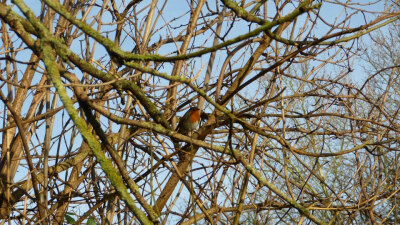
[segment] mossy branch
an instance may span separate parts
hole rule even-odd
[[[72,16],[58,1],[44,0],[46,4],[84,32],[88,35],[92,37],[106,48],[110,55],[117,58],[123,62],[126,61],[136,60],[145,61],[160,61],[164,62],[169,61],[183,60],[195,57],[198,57],[205,54],[216,51],[220,49],[255,36],[256,36],[262,32],[272,28],[280,24],[294,20],[296,17],[309,10],[321,7],[321,3],[309,6],[310,1],[308,0],[301,3],[299,7],[292,12],[271,22],[267,22],[254,30],[226,41],[214,46],[195,52],[187,54],[167,57],[158,55],[148,54],[140,55],[122,51],[114,42],[109,39],[104,37],[98,32],[82,21]]]
[[[69,60],[77,66],[81,70],[99,79],[104,82],[112,82],[111,85],[116,89],[120,88],[130,92],[139,100],[153,119],[157,122],[168,128],[169,124],[162,114],[154,104],[137,85],[130,81],[124,80],[117,80],[111,75],[99,70],[89,63],[82,59],[68,48],[63,41],[55,37],[47,31],[47,40],[54,46],[54,50],[65,60]],[[31,23],[17,14],[9,7],[3,4],[0,8],[0,15],[15,31],[35,54],[41,55],[38,44],[35,41],[30,34],[38,36],[38,30],[33,27]],[[43,27],[43,31],[47,29]]]
[[[19,0],[13,0],[28,19],[38,33],[41,40],[40,51],[41,49],[42,57],[46,70],[58,93],[69,115],[74,122],[83,138],[89,146],[103,170],[118,193],[122,200],[124,200],[129,208],[135,215],[142,224],[153,224],[145,214],[145,213],[138,208],[128,192],[119,173],[115,169],[112,164],[111,160],[104,155],[101,145],[88,128],[85,121],[78,114],[70,97],[69,97],[61,80],[60,74],[56,64],[56,60],[51,46],[48,41],[50,37],[49,33],[37,19],[31,10],[27,7],[23,1]]]
[[[120,174],[116,170],[113,165],[110,159],[108,159],[104,154],[101,145],[96,138],[92,134],[87,126],[85,121],[78,114],[76,110],[70,97],[69,97],[61,80],[59,72],[56,65],[51,46],[48,44],[43,44],[42,50],[43,52],[43,60],[45,64],[47,73],[48,73],[69,115],[74,122],[83,138],[88,144],[93,153],[100,164],[103,171],[105,172],[111,183],[115,188],[122,200],[124,200],[130,209],[137,217],[142,224],[153,224],[145,214],[145,213],[138,208],[128,192],[125,186]]]
[[[227,7],[234,11],[236,15],[246,20],[246,21],[258,23],[258,24],[262,25],[266,23],[270,23],[270,22],[260,18],[253,14],[248,12],[243,8],[238,5],[237,3],[230,0],[222,0],[223,4]]]

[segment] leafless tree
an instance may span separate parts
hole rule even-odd
[[[292,1],[235,1],[148,1],[18,0],[8,1],[0,2],[0,16],[2,20],[0,95],[2,110],[0,177],[0,216],[2,223],[29,224],[81,224],[151,224],[155,223],[170,224],[366,224],[399,223],[399,173],[398,159],[400,95],[399,90],[398,18],[398,1],[365,0],[361,1],[314,0]],[[198,131],[187,134],[176,132],[176,127],[182,114],[194,105],[202,110],[201,121]]]

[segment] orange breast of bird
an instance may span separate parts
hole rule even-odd
[[[181,119],[178,126],[177,131],[180,133],[184,134],[188,134],[188,132],[190,132],[194,131],[197,127],[199,123],[200,119],[200,110],[196,108],[191,108],[190,110],[185,113],[185,114]]]
[[[200,110],[195,110],[190,116],[190,121],[193,123],[198,123],[200,119]]]

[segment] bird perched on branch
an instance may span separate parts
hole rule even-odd
[[[189,109],[180,120],[177,128],[177,132],[186,135],[194,131],[197,127],[199,123],[200,119],[200,109],[196,107],[193,107]]]

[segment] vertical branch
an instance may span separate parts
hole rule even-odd
[[[192,9],[191,14],[188,26],[186,29],[186,33],[183,40],[181,47],[178,51],[178,54],[186,54],[190,43],[192,39],[201,10],[206,0],[199,0],[194,11]],[[168,84],[173,87],[169,89],[166,98],[166,102],[165,113],[167,118],[173,116],[171,121],[174,126],[177,123],[176,116],[173,115],[173,112],[177,105],[177,88],[174,81],[172,81]],[[180,76],[183,64],[183,60],[179,60],[175,62],[175,63],[171,73],[173,75]]]
[[[209,84],[210,78],[212,74],[215,60],[216,52],[212,52],[210,55],[209,63],[208,63],[203,86],[203,91],[207,93],[209,89]],[[219,41],[223,22],[223,20],[225,16],[227,8],[224,6],[221,13],[219,13],[217,25],[214,37],[213,46],[217,45]],[[202,97],[199,97],[198,107],[199,109],[203,109],[204,101],[206,100]]]

